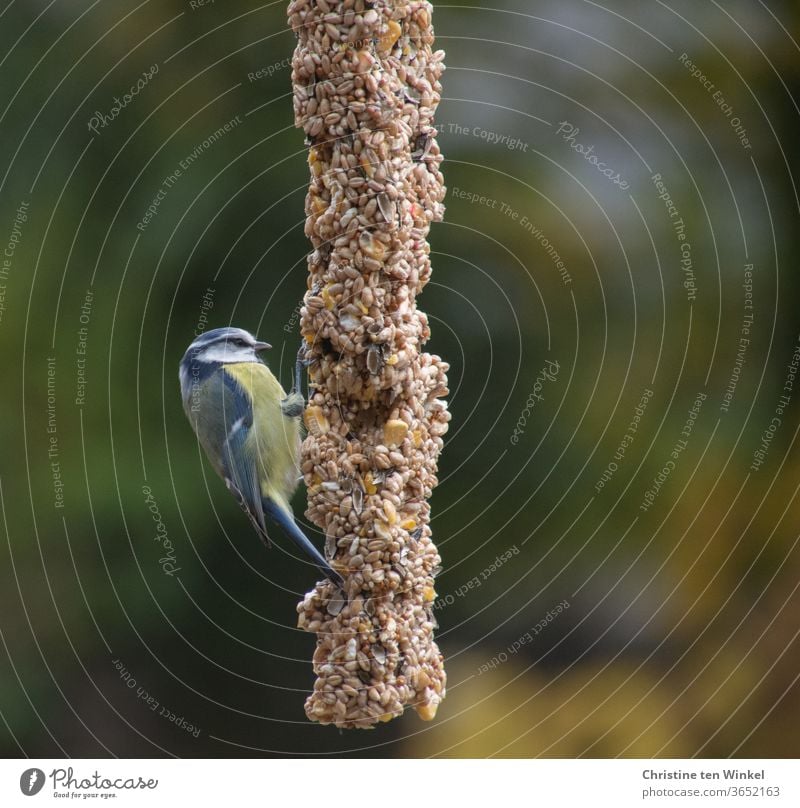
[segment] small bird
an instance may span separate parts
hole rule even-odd
[[[301,436],[300,420],[306,404],[300,391],[301,359],[297,361],[294,386],[287,396],[276,378],[259,356],[259,352],[272,347],[241,328],[225,327],[205,332],[193,341],[180,362],[179,373],[184,409],[212,465],[250,518],[258,534],[269,548],[265,516],[273,519],[307,555],[324,576],[341,585],[342,579],[295,523],[289,500],[300,481],[298,459]]]

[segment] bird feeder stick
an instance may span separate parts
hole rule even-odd
[[[433,50],[432,5],[425,0],[292,0],[288,10],[289,23],[298,38],[292,73],[296,125],[305,131],[310,174],[305,231],[313,246],[300,322],[309,364],[309,404],[304,417],[308,432],[302,448],[301,465],[308,491],[307,517],[326,534],[326,557],[344,578],[343,590],[328,581],[320,582],[298,606],[300,627],[318,635],[313,664],[317,680],[304,708],[310,720],[345,728],[368,728],[398,716],[410,705],[423,719],[432,720],[446,691],[442,656],[433,638],[434,579],[441,561],[431,537],[429,499],[436,482],[437,463],[448,424],[446,363],[420,349],[431,335],[426,315],[417,309],[416,298],[431,276],[428,237],[431,222],[442,220],[445,191],[433,118],[440,99],[444,53]]]

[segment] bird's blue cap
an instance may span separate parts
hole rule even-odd
[[[243,329],[235,327],[219,327],[200,334],[192,343],[190,348],[200,348],[205,347],[213,343],[236,339],[245,339],[256,342],[254,336]]]
[[[194,358],[198,353],[212,344],[223,343],[228,341],[243,340],[258,351],[271,347],[268,343],[260,341],[249,332],[243,329],[235,327],[223,327],[210,330],[196,337],[187,350],[183,358],[184,361]]]

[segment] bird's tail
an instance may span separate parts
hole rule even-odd
[[[337,585],[341,586],[343,582],[341,577],[331,566],[296,524],[291,513],[269,498],[263,498],[264,512],[269,515],[311,560],[323,576],[328,578]]]

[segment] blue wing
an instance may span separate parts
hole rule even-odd
[[[235,379],[222,370],[226,394],[223,398],[224,406],[223,420],[229,427],[222,449],[224,472],[223,476],[228,487],[250,518],[256,530],[269,547],[269,539],[266,527],[256,458],[248,448],[248,438],[253,425],[253,414],[252,401]]]
[[[251,399],[237,381],[221,367],[202,384],[203,415],[194,416],[189,414],[203,447],[228,488],[245,511],[264,542],[269,545],[256,458],[247,442],[253,425],[253,411]]]

